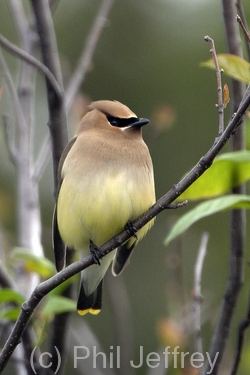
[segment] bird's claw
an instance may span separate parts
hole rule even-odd
[[[129,235],[133,236],[134,238],[138,239],[137,234],[136,235],[137,230],[133,225],[131,222],[127,222],[127,225],[126,223],[125,228]]]
[[[90,247],[89,245],[90,251],[90,252],[92,256],[94,263],[99,265],[99,266],[101,265],[100,260],[104,255],[104,254],[101,249],[101,248],[96,245],[91,241],[90,242]]]

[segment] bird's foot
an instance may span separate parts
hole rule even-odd
[[[133,225],[132,223],[128,221],[126,225],[125,224],[125,228],[129,235],[133,236],[134,238],[138,239],[137,234],[136,235],[137,230]]]
[[[101,265],[100,260],[105,254],[102,252],[101,248],[96,245],[91,241],[90,242],[90,247],[89,245],[90,252],[92,256],[94,263],[99,265],[99,266]]]

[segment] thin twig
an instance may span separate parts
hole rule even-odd
[[[247,21],[245,15],[244,9],[241,0],[236,0],[236,5],[238,13],[238,14],[240,17],[242,24],[246,30],[247,32],[247,34],[246,35],[244,31],[245,45],[248,56],[249,61],[250,59],[250,51],[249,34],[247,25]],[[238,19],[237,20],[238,22]]]
[[[240,25],[243,31],[245,36],[248,43],[250,42],[250,35],[241,18],[238,14],[236,17],[237,22],[240,24]]]
[[[7,40],[4,36],[0,34],[0,44],[10,52],[14,54],[20,58],[24,60],[35,67],[48,79],[50,83],[53,87],[58,96],[61,97],[62,95],[62,91],[57,81],[54,76],[48,68],[38,60],[31,55],[27,53],[23,50],[14,44]]]
[[[33,171],[31,175],[33,180],[38,183],[43,174],[43,172],[47,165],[51,157],[51,139],[49,135],[50,134],[47,134],[40,149],[39,154],[36,161],[34,165]]]
[[[246,316],[243,318],[239,325],[238,330],[238,336],[237,349],[235,358],[232,370],[231,375],[236,375],[237,373],[241,358],[242,351],[245,338],[245,332],[248,327],[249,327],[250,323],[250,300],[249,300],[247,312]]]
[[[223,133],[208,151],[185,177],[176,184],[163,196],[143,215],[132,223],[133,227],[138,231],[153,218],[165,209],[210,167],[215,157],[228,141],[237,128],[250,104],[250,86],[248,86],[246,95],[234,117],[230,121]],[[46,281],[38,285],[28,300],[23,305],[18,319],[16,322],[12,332],[0,354],[0,373],[2,372],[19,342],[22,335],[33,312],[43,297],[60,284],[94,263],[93,257],[88,255],[67,267]],[[130,238],[128,231],[124,230],[100,247],[101,252],[104,256],[115,249]]]
[[[71,107],[73,101],[81,86],[90,67],[95,50],[103,29],[106,24],[108,14],[113,4],[114,0],[103,0],[103,1],[99,9],[87,40],[86,46],[83,50],[79,60],[78,64],[74,73],[71,79],[65,94],[66,109],[68,112]]]
[[[201,305],[202,301],[201,288],[201,281],[202,271],[207,249],[207,245],[209,237],[209,233],[203,233],[195,265],[194,272],[194,289],[193,293],[194,301],[194,326],[195,346],[196,352],[201,353],[203,352],[202,346],[201,327]]]
[[[5,143],[7,147],[10,159],[14,166],[16,163],[19,157],[20,157],[17,149],[15,143],[15,138],[13,128],[11,124],[10,125],[10,120],[7,116],[3,116],[4,131],[5,139]]]
[[[209,353],[210,360],[215,362],[211,375],[215,375],[218,373],[220,364],[222,360],[229,333],[233,315],[243,280],[244,263],[243,262],[245,239],[245,209],[231,210],[231,219],[229,267],[229,271],[227,284],[213,336]],[[225,29],[226,29],[226,37],[229,53],[235,55],[242,57],[242,53],[241,42],[239,33],[239,29],[236,22],[236,9],[234,0],[222,0]],[[245,100],[245,85],[238,81],[233,79],[231,83],[232,87],[231,91],[232,103],[233,106],[232,111],[234,114]],[[232,139],[232,151],[243,150],[245,145],[244,134],[244,127],[240,126]],[[245,194],[245,187],[242,185],[232,190],[234,194]],[[207,374],[209,367],[208,361],[204,367],[203,375]],[[249,85],[246,91],[249,92]]]
[[[21,128],[25,128],[25,120],[23,112],[20,103],[12,77],[4,58],[3,53],[2,55],[2,51],[0,48],[0,67],[1,73],[6,83],[7,88],[11,98],[12,108],[15,115],[15,120],[19,122],[21,127]]]
[[[174,204],[170,204],[167,208],[168,209],[176,209],[181,208],[187,205],[188,204],[188,200],[184,200],[184,201]]]
[[[224,111],[223,94],[221,78],[221,73],[224,71],[220,69],[218,60],[216,52],[214,40],[210,37],[205,35],[204,40],[210,42],[211,44],[211,48],[210,53],[212,54],[214,62],[216,74],[217,82],[218,102],[219,103],[215,106],[218,108],[219,120],[219,131],[218,135],[220,136],[222,133],[224,129]]]

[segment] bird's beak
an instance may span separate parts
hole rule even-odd
[[[137,121],[133,123],[132,123],[131,127],[141,127],[149,123],[151,121],[145,118],[138,118],[138,121]]]

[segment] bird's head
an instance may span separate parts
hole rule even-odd
[[[90,111],[84,116],[79,126],[78,133],[85,129],[89,129],[94,127],[103,128],[105,127],[110,129],[110,127],[114,128],[118,128],[122,130],[140,130],[142,126],[146,125],[150,121],[145,118],[138,118],[135,113],[130,110],[127,106],[117,101],[101,100],[90,103],[89,107]]]

